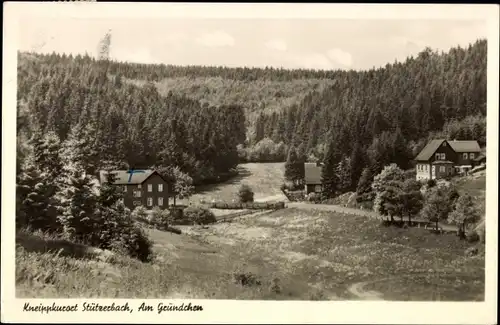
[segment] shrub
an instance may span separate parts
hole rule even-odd
[[[152,251],[152,243],[148,237],[145,233],[140,227],[133,225],[128,225],[127,227],[123,228],[118,237],[113,239],[111,246],[112,250],[129,256],[138,259],[143,262],[148,262],[152,261],[153,256]]]
[[[468,242],[473,243],[478,242],[480,239],[480,237],[478,233],[475,229],[470,229],[466,234],[466,238]]]
[[[235,282],[243,286],[257,286],[261,285],[261,281],[258,279],[256,275],[250,272],[246,272],[244,273],[235,273],[233,274]]]
[[[188,224],[201,225],[211,224],[216,222],[216,220],[215,216],[212,211],[203,207],[190,206],[184,210],[184,216]]]
[[[253,202],[254,200],[254,193],[248,185],[244,184],[240,187],[238,195],[239,197],[239,199],[241,203]]]
[[[116,252],[127,255],[131,257],[136,258],[144,262],[148,262],[152,260],[152,244],[147,235],[138,224],[135,223],[131,212],[121,202],[117,202],[109,207],[100,207],[98,212],[101,223],[96,229],[94,236],[92,245],[104,249],[110,249]]]
[[[155,206],[151,211],[148,218],[148,223],[156,228],[157,227],[161,225],[162,210],[157,206]]]
[[[312,192],[307,195],[307,200],[310,202],[316,203],[320,201],[321,200],[321,196],[317,193]]]
[[[165,230],[172,233],[178,234],[182,234],[182,231],[180,229],[170,226],[168,226]]]
[[[282,292],[282,288],[280,283],[280,279],[278,278],[273,278],[270,284],[270,292],[274,293],[275,294],[279,294]]]
[[[147,220],[147,216],[148,218],[147,210],[143,207],[145,206],[137,206],[132,212],[132,217],[137,220]]]
[[[470,257],[473,256],[478,255],[479,251],[478,247],[470,247],[465,250],[465,255]]]
[[[427,186],[428,188],[432,188],[432,187],[436,186],[436,180],[434,179],[429,179],[427,182]]]

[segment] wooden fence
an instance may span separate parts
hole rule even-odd
[[[216,209],[239,209],[262,210],[276,210],[285,208],[285,203],[283,202],[270,203],[266,202],[262,202],[240,203],[223,203],[218,202],[210,204],[210,207]]]

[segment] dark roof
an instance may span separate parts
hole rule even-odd
[[[481,152],[480,146],[479,145],[477,141],[473,140],[462,141],[458,141],[454,140],[455,141],[448,141],[448,142],[454,151],[459,153],[466,152]]]
[[[434,139],[436,140],[431,140],[421,151],[414,160],[421,161],[426,161],[430,159],[434,153],[444,141],[447,141],[444,139]]]
[[[304,164],[305,172],[305,183],[308,184],[321,184],[321,171],[322,167],[321,165],[319,166],[315,163],[306,163]]]
[[[446,141],[454,151],[458,153],[467,152],[480,152],[481,150],[479,145],[477,141],[473,140],[458,140],[448,141],[444,139],[436,139],[430,141],[421,151],[414,160],[419,161],[428,161],[444,141]]]
[[[114,184],[118,185],[133,184],[141,184],[153,174],[159,174],[154,170],[135,170],[133,174],[128,170],[115,170],[117,171],[110,171],[115,174],[115,180]],[[100,180],[101,184],[105,182],[107,177],[107,171],[100,171]]]

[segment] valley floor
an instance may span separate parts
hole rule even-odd
[[[336,206],[325,206],[297,203],[287,203],[289,208],[277,211],[257,212],[233,218],[230,223],[220,223],[204,227],[183,226],[181,235],[155,230],[147,230],[154,243],[155,262],[147,264],[101,251],[54,240],[24,235],[17,237],[19,247],[16,253],[16,280],[18,297],[57,298],[95,297],[106,298],[183,298],[309,300],[443,300],[460,301],[483,300],[485,287],[484,254],[481,250],[477,256],[466,256],[465,251],[472,245],[459,239],[453,234],[433,234],[422,228],[405,229],[381,226],[380,220],[369,218],[358,210],[354,215],[352,210]],[[240,185],[246,182],[254,191],[256,200],[280,199],[283,170],[283,164],[242,164],[239,177],[225,183],[201,189],[190,201],[195,204],[201,201],[221,200],[228,201],[235,197]],[[239,214],[245,211],[215,210],[219,219],[231,214]],[[467,182],[462,187],[484,188],[484,175],[477,183]]]
[[[182,227],[182,236],[151,229],[150,234],[155,243],[156,261],[150,265],[127,259],[101,256],[85,259],[52,254],[44,254],[18,249],[16,259],[17,294],[21,297],[60,297],[185,298],[303,300],[345,300],[352,299],[375,300],[441,300],[464,301],[484,299],[484,254],[468,257],[464,252],[471,245],[452,235],[435,235],[423,229],[404,229],[381,226],[379,221],[364,217],[325,211],[305,211],[291,208],[273,212],[260,212],[237,218],[231,223],[216,224],[208,227]]]

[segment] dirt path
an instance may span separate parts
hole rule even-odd
[[[348,288],[348,292],[360,299],[365,300],[383,300],[382,295],[380,292],[374,291],[368,291],[364,290],[365,286],[371,283],[382,281],[387,279],[383,279],[381,280],[371,281],[359,282],[352,285]]]
[[[268,196],[255,199],[255,202],[266,202],[281,201],[288,202],[288,200],[284,194],[280,194],[278,195]]]

